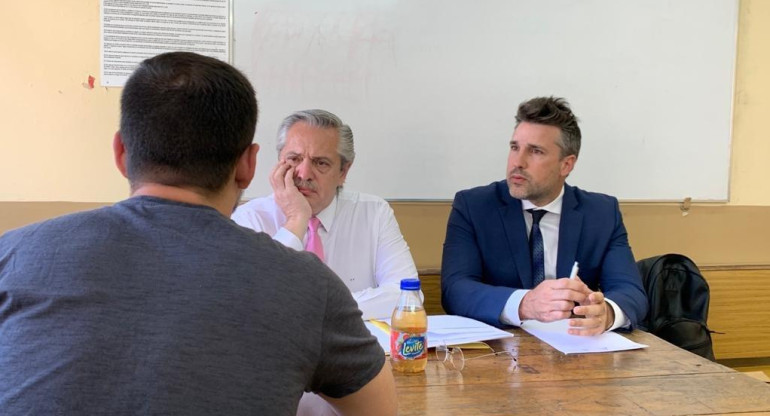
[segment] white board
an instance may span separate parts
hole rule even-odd
[[[588,190],[612,194],[623,200],[728,200],[731,122],[738,7],[737,0],[327,0],[233,0],[234,65],[245,72],[257,90],[261,110],[256,140],[262,146],[256,178],[246,194],[247,198],[271,193],[267,176],[276,160],[275,136],[279,122],[292,111],[318,107],[334,112],[353,128],[357,155],[345,187],[391,199],[451,199],[456,191],[503,179],[517,104],[535,96],[550,95],[566,97],[581,121],[583,140],[579,160],[568,182]]]

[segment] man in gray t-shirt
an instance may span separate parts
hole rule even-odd
[[[231,66],[211,58],[180,52],[160,55],[142,62],[123,91],[121,128],[114,141],[116,165],[131,183],[132,197],[113,206],[63,217],[9,232],[0,239],[0,414],[161,414],[292,415],[304,390],[319,393],[342,414],[395,414],[395,386],[383,352],[361,322],[361,314],[345,285],[312,254],[297,252],[274,242],[269,236],[237,226],[228,218],[241,192],[252,179],[258,146],[251,143],[256,122],[256,101],[250,83]]]

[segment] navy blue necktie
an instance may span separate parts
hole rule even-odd
[[[545,280],[544,269],[544,245],[539,223],[542,218],[547,212],[546,210],[542,210],[528,209],[527,211],[532,214],[532,225],[529,240],[533,280],[533,288]]]

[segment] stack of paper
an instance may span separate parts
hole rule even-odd
[[[524,321],[520,327],[527,332],[552,346],[554,348],[566,354],[581,353],[589,353],[619,351],[646,348],[647,345],[636,343],[620,335],[613,332],[607,332],[594,336],[581,336],[568,334],[568,319],[547,323],[532,320]]]
[[[428,319],[428,328],[427,337],[428,349],[444,343],[448,345],[456,345],[474,343],[482,341],[512,337],[512,333],[507,332],[470,318],[451,315],[430,315]],[[378,340],[387,355],[390,350],[390,320],[366,322],[366,326]],[[463,345],[466,349],[468,346]]]

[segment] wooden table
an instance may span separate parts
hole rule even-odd
[[[518,362],[505,355],[467,360],[463,372],[448,370],[435,357],[432,349],[426,372],[416,374],[395,373],[400,415],[530,415],[551,414],[561,416],[580,414],[601,415],[659,415],[770,414],[770,386],[733,370],[680,349],[650,334],[640,331],[624,335],[634,341],[649,345],[647,349],[612,353],[565,355],[522,330],[515,329],[513,338],[488,342],[496,351],[509,350]],[[464,350],[466,359],[489,352]]]

